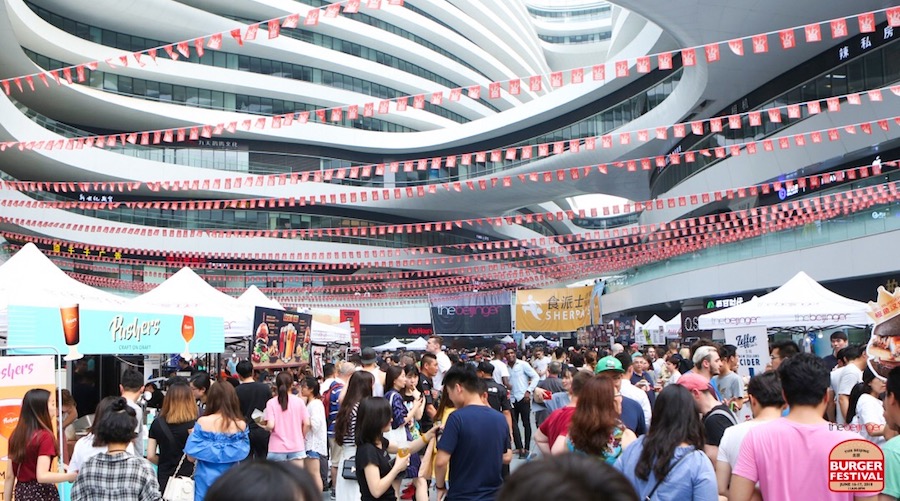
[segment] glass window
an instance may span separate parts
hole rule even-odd
[[[238,109],[236,105],[236,95],[231,93],[224,93],[224,103],[223,108],[230,110]]]
[[[227,54],[226,57],[226,67],[232,69],[236,69],[238,68],[238,64],[239,56],[235,54]]]
[[[157,99],[159,98],[159,83],[152,81],[146,81],[146,94],[145,94],[148,98]]]
[[[211,107],[212,103],[211,91],[207,89],[199,89],[199,95],[198,93],[199,101],[199,106],[206,108]]]
[[[267,59],[262,59],[260,63],[260,73],[267,75],[271,75],[273,71],[272,65],[272,61]]]
[[[159,93],[159,97],[161,101],[171,101],[173,92],[172,84],[164,83],[160,83],[159,86],[160,90]]]
[[[212,98],[211,106],[215,109],[220,109],[224,108],[225,103],[224,102],[224,92],[214,91],[211,94],[211,100]]]
[[[116,47],[116,36],[113,32],[106,30],[102,30],[102,45],[112,47]]]
[[[242,55],[238,56],[238,69],[242,71],[246,71],[250,70],[250,58],[247,56]]]
[[[188,87],[186,89],[186,103],[190,106],[199,106],[198,88]]]
[[[173,101],[179,103],[184,103],[186,100],[186,90],[184,86],[174,85],[173,88]]]
[[[856,60],[847,65],[848,84],[849,92],[858,92],[865,89],[865,81],[863,71],[863,60]]]
[[[876,51],[878,52],[871,53],[864,57],[865,69],[865,77],[867,88],[873,88],[884,86],[884,77],[881,51]]]
[[[227,67],[227,57],[225,53],[217,52],[213,52],[211,53],[213,60],[214,66],[219,67],[223,67],[221,68]]]
[[[102,29],[95,27],[89,27],[89,40],[95,43],[102,43]]]
[[[127,94],[132,94],[133,90],[132,85],[132,77],[120,76],[118,78],[118,91]]]
[[[249,63],[250,72],[256,73],[260,73],[260,60],[259,58],[251,57]]]
[[[108,73],[104,73],[104,82],[103,86],[104,90],[111,91],[118,91],[118,86],[117,84],[118,80],[117,75]]]

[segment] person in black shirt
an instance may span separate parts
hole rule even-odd
[[[355,456],[356,473],[362,501],[396,501],[396,495],[392,484],[408,466],[410,455],[419,451],[434,437],[435,429],[430,430],[419,439],[407,444],[405,449],[401,455],[397,444],[390,444],[383,434],[391,429],[392,414],[390,405],[387,400],[381,397],[363,398],[360,403],[357,415],[356,442],[357,448]],[[389,453],[397,453],[394,465],[391,464]]]
[[[419,423],[420,431],[424,433],[432,428],[437,411],[438,404],[434,396],[433,383],[432,378],[438,371],[438,364],[435,355],[430,353],[426,353],[422,355],[421,363],[421,367],[417,389],[424,397],[425,401],[425,408]]]
[[[503,414],[507,422],[511,441],[512,439],[512,405],[509,398],[509,391],[507,387],[493,380],[494,365],[489,362],[481,361],[476,368],[477,376],[485,382],[486,386],[486,399],[487,405]],[[504,462],[502,472],[504,478],[508,477],[510,473],[509,462]]]
[[[190,432],[193,428],[197,418],[197,412],[191,390],[188,384],[181,382],[170,386],[163,400],[161,413],[149,427],[148,438],[147,459],[152,463],[158,465],[157,475],[161,493],[164,493],[169,478],[174,475],[191,475],[194,464],[188,461],[183,461],[180,471],[175,472],[183,453],[184,447]]]
[[[241,384],[235,388],[242,412],[249,427],[250,452],[247,459],[266,459],[268,452],[269,432],[252,418],[254,411],[264,412],[267,402],[273,397],[270,388],[266,383],[256,382],[253,377],[253,364],[248,360],[243,360],[237,364],[236,369],[241,379]]]
[[[198,416],[203,416],[205,414],[207,394],[211,385],[211,381],[208,373],[204,372],[199,372],[190,377],[190,386],[194,397],[196,401],[196,405],[198,410]]]

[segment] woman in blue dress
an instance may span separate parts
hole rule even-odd
[[[249,440],[247,425],[242,416],[238,399],[233,386],[229,384],[213,384],[208,392],[206,414],[198,419],[184,449],[185,454],[196,464],[194,476],[195,484],[195,501],[202,501],[207,491],[217,478],[230,468],[246,458],[249,453]]]

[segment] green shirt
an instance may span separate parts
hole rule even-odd
[[[900,498],[900,435],[886,442],[883,447],[883,451],[885,455],[885,487],[882,493],[896,498]]]

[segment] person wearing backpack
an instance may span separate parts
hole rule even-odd
[[[703,376],[694,372],[688,372],[680,377],[676,384],[684,387],[689,391],[694,399],[696,408],[701,415],[705,433],[705,441],[704,450],[714,465],[717,459],[719,445],[726,429],[737,424],[737,419],[728,407],[717,399],[709,380]]]
[[[339,464],[334,460],[341,457],[340,450],[342,444],[335,442],[335,423],[340,407],[341,398],[344,390],[355,370],[354,364],[347,362],[339,362],[336,367],[336,377],[326,389],[322,393],[322,400],[326,418],[330,473],[329,483],[333,494]]]

